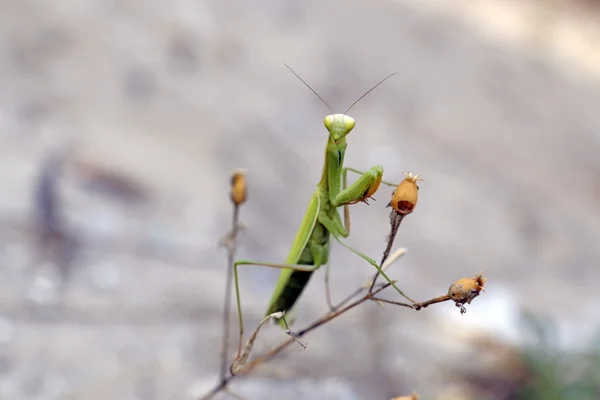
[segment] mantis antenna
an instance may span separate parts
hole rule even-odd
[[[376,84],[362,95],[354,102],[350,106],[344,113],[345,116],[354,106],[372,91],[379,86],[388,79],[397,74],[399,72],[396,71],[387,76]],[[326,105],[329,110],[333,113],[333,111],[326,101],[306,82],[286,63],[283,64],[307,87]]]
[[[370,89],[362,95],[346,110],[344,114],[348,114],[346,113],[351,109],[362,99],[372,91],[388,79],[398,73],[398,71],[392,73],[380,81]]]
[[[285,62],[284,65],[305,85],[325,104],[329,110],[333,113],[333,111],[331,108],[323,98],[307,83],[288,65]]]

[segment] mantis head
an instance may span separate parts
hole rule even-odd
[[[329,132],[331,140],[336,143],[343,139],[355,127],[355,120],[346,114],[355,105],[368,94],[389,78],[398,72],[394,72],[383,79],[362,95],[346,110],[344,114],[331,114],[325,117],[324,124]],[[331,108],[323,98],[307,83],[290,67],[286,64],[283,64],[305,85],[332,111]]]
[[[324,124],[330,135],[330,139],[335,143],[337,143],[348,134],[351,132],[355,125],[355,120],[351,117],[347,115],[343,114],[332,114],[325,117]]]

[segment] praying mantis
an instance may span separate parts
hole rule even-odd
[[[399,185],[382,180],[384,167],[376,165],[364,172],[343,165],[347,143],[346,136],[355,128],[355,120],[347,114],[360,100],[396,73],[392,73],[375,85],[361,96],[342,114],[335,114],[320,95],[286,64],[284,65],[323,102],[332,113],[324,118],[324,124],[329,134],[325,150],[325,155],[321,178],[309,202],[308,207],[293,242],[285,263],[278,263],[239,259],[234,262],[234,279],[241,341],[244,331],[238,273],[238,267],[244,265],[263,266],[282,270],[267,310],[266,315],[282,312],[279,324],[290,331],[283,314],[289,312],[301,295],[313,273],[323,266],[328,264],[331,237],[374,267],[377,271],[401,296],[406,297],[402,292],[373,259],[343,241],[350,235],[350,219],[349,206],[361,202],[368,204],[368,200],[374,195],[381,183],[395,188]],[[359,177],[352,185],[347,185],[347,172],[357,173]],[[338,211],[338,207],[343,207],[343,221]]]

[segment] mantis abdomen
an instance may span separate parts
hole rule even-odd
[[[288,269],[281,272],[276,291],[272,298],[266,315],[281,311],[289,312],[296,303],[314,272],[312,271],[301,271]],[[329,231],[317,221],[308,240],[297,261],[290,260],[293,264],[312,266],[316,270],[322,265],[327,263],[329,252]]]

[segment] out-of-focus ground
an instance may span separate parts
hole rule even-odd
[[[417,389],[423,398],[447,399],[456,366],[479,368],[469,346],[468,335],[482,331],[511,343],[519,343],[519,306],[557,319],[564,348],[582,347],[598,327],[599,296],[600,178],[600,88],[589,58],[563,55],[502,34],[500,25],[492,36],[480,28],[494,26],[496,12],[482,13],[471,23],[433,1],[201,1],[58,1],[50,2],[0,1],[0,221],[0,399],[188,399],[209,388],[216,378],[221,330],[220,322],[226,258],[216,244],[230,226],[229,177],[234,167],[248,169],[249,199],[242,211],[243,232],[238,254],[249,259],[283,261],[320,173],[326,134],[321,120],[328,111],[282,64],[286,61],[340,113],[376,81],[394,70],[401,72],[351,110],[358,124],[349,137],[346,164],[362,169],[382,163],[387,180],[398,181],[409,170],[424,176],[417,210],[403,222],[397,243],[410,251],[390,272],[402,289],[420,301],[444,293],[454,280],[482,271],[489,279],[486,292],[472,303],[463,317],[451,303],[417,312],[368,304],[309,334],[307,352],[295,347],[235,388],[248,398],[385,399]],[[42,161],[60,146],[74,145],[60,180],[60,206],[78,250],[63,297],[52,291],[59,269],[38,252],[32,224],[34,189]],[[371,205],[353,205],[351,243],[378,260],[388,231],[388,188],[382,187]],[[241,272],[246,323],[255,326],[267,306],[278,271],[251,267]],[[333,298],[340,298],[364,282],[373,268],[336,244],[331,256]],[[319,271],[297,306],[297,324],[301,327],[326,311],[322,275]],[[106,170],[135,182],[139,190],[110,195],[89,188]],[[283,339],[283,334],[271,326],[257,345],[263,349]]]

